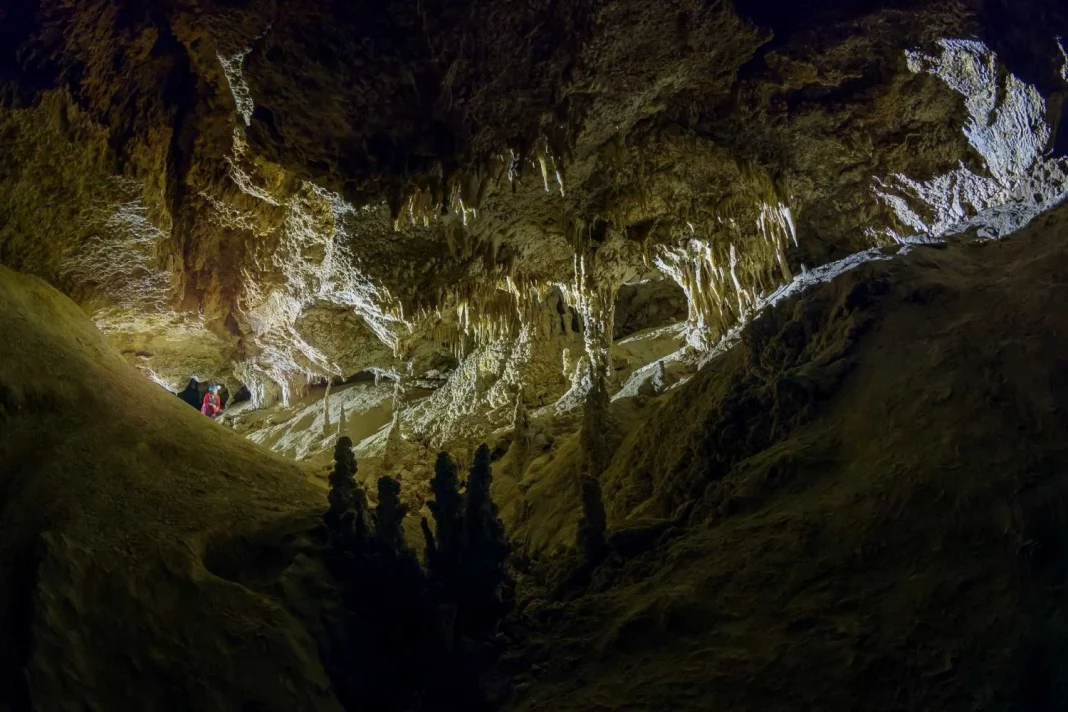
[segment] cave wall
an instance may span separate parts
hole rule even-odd
[[[694,346],[707,348],[798,271],[916,234],[943,236],[975,215],[1007,203],[1049,204],[1064,188],[1062,136],[1064,10],[1055,2],[816,3],[804,11],[677,0],[662,8],[635,2],[532,2],[520,6],[341,2],[68,3],[22,0],[0,16],[0,130],[5,141],[0,262],[48,280],[78,301],[133,364],[174,391],[191,377],[247,387],[258,405],[298,398],[312,382],[369,368],[417,379],[448,355],[466,355],[538,322],[525,305],[555,287],[581,294],[669,276],[684,290]],[[1001,171],[998,146],[970,129],[985,122],[1011,140],[1033,138],[1032,162]],[[530,390],[548,392],[558,381],[548,371]],[[945,38],[983,43],[946,46]]]

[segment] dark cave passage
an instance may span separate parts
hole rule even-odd
[[[208,389],[210,383],[202,383],[191,377],[186,387],[177,394],[178,398],[199,411],[203,403],[204,396]],[[230,392],[225,385],[220,388],[219,394],[223,410],[229,404],[249,400],[252,394],[243,386],[233,397],[232,402]]]

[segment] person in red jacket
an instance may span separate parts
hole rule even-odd
[[[214,418],[218,414],[222,407],[221,403],[221,399],[219,395],[220,386],[216,385],[211,385],[204,397],[201,409],[201,414]]]

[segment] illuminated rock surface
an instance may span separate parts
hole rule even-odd
[[[477,668],[480,694],[516,709],[950,708],[1062,707],[1059,611],[1041,588],[1061,586],[1060,503],[1063,206],[1068,190],[1068,11],[1055,0],[755,3],[558,0],[452,2],[17,0],[0,10],[0,266],[4,299],[0,340],[0,709],[65,709],[82,697],[99,708],[334,709],[368,681],[344,676],[343,650],[366,650],[347,622],[341,642],[328,638],[347,575],[325,567],[317,534],[338,437],[350,437],[363,491],[383,492],[420,557],[438,451],[450,451],[463,475],[482,442],[493,460],[492,492],[514,551],[518,606],[494,644],[464,642],[440,670]],[[229,408],[212,424],[151,382],[175,392],[225,384]],[[423,602],[403,575],[373,595]],[[105,644],[102,630],[118,609],[132,613]]]
[[[801,269],[919,232],[942,236],[980,212],[1012,202],[1038,212],[1066,190],[1064,161],[1049,146],[1062,146],[1063,61],[1056,3],[1032,3],[996,20],[989,10],[962,11],[955,2],[911,3],[892,9],[812,7],[809,14],[678,0],[663,8],[637,2],[506,5],[465,11],[448,3],[241,3],[139,5],[88,0],[70,5],[48,1],[15,6],[2,21],[0,134],[3,138],[0,261],[49,280],[81,304],[131,363],[175,391],[191,377],[247,386],[258,406],[297,397],[311,381],[372,369],[419,378],[445,356],[519,334],[547,292],[561,285],[572,308],[592,289],[611,299],[623,285],[667,277],[678,281],[688,301],[692,343],[707,346],[753,308],[758,299]],[[589,252],[589,275],[575,283],[575,250]],[[530,383],[528,392],[552,390],[552,384]]]

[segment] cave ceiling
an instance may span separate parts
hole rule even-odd
[[[481,343],[514,336],[553,289],[586,321],[598,318],[591,294],[610,304],[620,286],[673,278],[687,288],[690,319],[714,312],[713,335],[744,315],[749,294],[767,292],[796,272],[906,235],[938,218],[881,178],[904,175],[915,192],[956,170],[983,179],[997,173],[964,127],[975,111],[965,89],[945,82],[923,57],[987,57],[944,45],[945,38],[975,39],[999,61],[994,84],[1010,74],[1040,94],[1045,154],[1063,150],[1067,60],[1057,39],[1068,31],[1068,11],[1059,2],[931,1],[790,3],[615,0],[240,1],[18,0],[0,12],[0,262],[45,278],[74,298],[131,361],[172,389],[191,377],[245,384],[266,400],[313,378],[367,370],[416,375]]]

